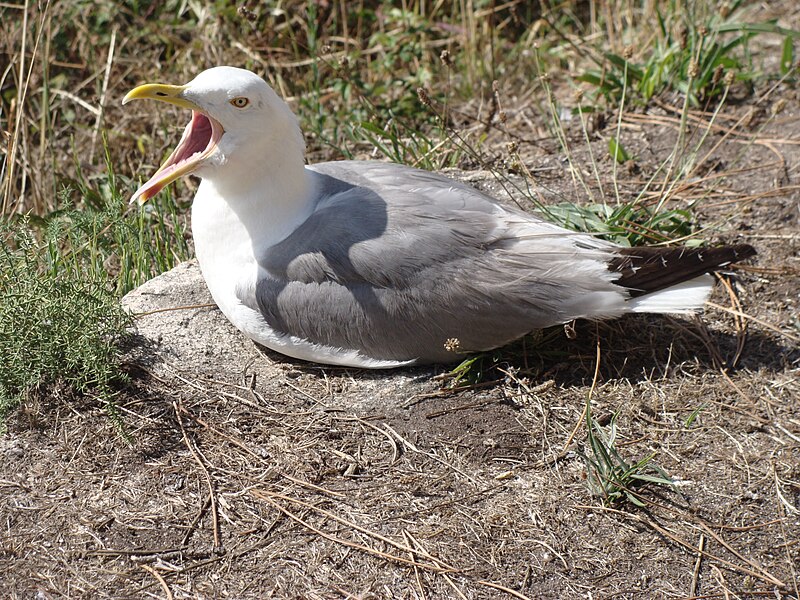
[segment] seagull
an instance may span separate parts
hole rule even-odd
[[[130,91],[123,100],[154,99],[193,111],[176,150],[130,200],[143,204],[180,176],[194,174],[202,179],[192,203],[192,229],[198,262],[213,299],[230,322],[255,342],[287,356],[318,363],[376,369],[432,363],[451,363],[471,353],[499,348],[533,331],[579,319],[610,319],[629,313],[690,313],[701,309],[712,288],[711,272],[757,253],[749,244],[706,248],[625,247],[561,227],[520,210],[509,207],[467,185],[435,173],[380,161],[338,161],[305,165],[303,134],[291,109],[260,76],[242,69],[222,65],[201,72],[187,85],[144,84]]]

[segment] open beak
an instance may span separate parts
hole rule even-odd
[[[204,161],[216,151],[218,142],[225,132],[220,123],[208,115],[196,104],[182,96],[187,86],[176,86],[160,84],[146,84],[134,88],[124,97],[122,104],[124,105],[133,100],[142,99],[158,100],[192,110],[192,118],[185,130],[179,144],[153,176],[135,192],[130,201],[137,201],[142,205],[177,178],[191,173],[198,169]]]

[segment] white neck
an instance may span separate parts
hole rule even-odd
[[[303,163],[276,165],[257,177],[253,177],[256,171],[231,177],[203,179],[194,203],[194,210],[199,209],[197,205],[210,202],[226,204],[215,208],[227,213],[240,224],[246,232],[255,253],[277,243],[286,237],[313,212],[314,202],[312,183]]]
[[[224,134],[219,145],[219,152],[198,173],[203,179],[194,200],[192,208],[192,225],[196,256],[214,299],[226,315],[241,328],[237,320],[255,318],[252,309],[243,308],[241,298],[254,295],[261,268],[259,264],[270,248],[284,239],[309,217],[317,203],[312,174],[304,167],[302,135],[292,114],[287,112],[284,119],[276,119],[268,130],[259,134],[252,131],[229,131]],[[250,317],[238,315],[241,310]]]
[[[246,186],[241,184],[242,179],[211,177],[203,180],[193,202],[192,211],[192,227],[196,255],[212,296],[224,313],[241,329],[245,327],[239,321],[249,321],[256,317],[252,310],[243,308],[241,298],[253,295],[261,269],[260,260],[269,252],[269,248],[286,237],[313,212],[315,201],[310,176],[300,161],[298,172],[284,171],[279,175],[270,169],[271,177],[267,174],[249,180]]]

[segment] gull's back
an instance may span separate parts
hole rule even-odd
[[[457,359],[448,340],[458,340],[457,349],[463,353],[499,347],[531,331],[581,317],[606,318],[626,313],[627,292],[612,281],[619,276],[606,268],[617,247],[588,235],[571,232],[516,210],[506,208],[476,190],[433,173],[387,163],[345,161],[313,165],[319,199],[316,211],[288,237],[257,258],[266,275],[259,280],[254,300],[271,328],[327,347],[357,349],[366,356],[382,360],[437,362]]]

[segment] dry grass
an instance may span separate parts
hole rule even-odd
[[[119,173],[132,176],[159,162],[167,150],[161,133],[180,130],[175,111],[160,111],[161,121],[154,129],[148,110],[123,112],[118,101],[134,84],[153,80],[187,81],[204,68],[226,62],[264,72],[273,86],[296,106],[309,133],[310,155],[317,159],[342,155],[335,146],[353,143],[348,131],[336,129],[345,115],[366,117],[363,94],[382,109],[393,106],[400,117],[417,110],[415,89],[432,77],[441,48],[459,48],[459,80],[464,91],[485,85],[492,44],[487,40],[511,26],[520,27],[528,11],[513,3],[498,12],[501,23],[495,23],[494,10],[478,10],[471,4],[446,3],[428,12],[415,4],[404,11],[366,9],[360,18],[342,1],[316,7],[292,2],[276,9],[172,3],[136,8],[103,3],[88,10],[83,2],[3,3],[0,7],[0,52],[7,66],[0,75],[3,98],[1,118],[7,167],[0,181],[4,215],[31,212],[44,215],[59,207],[56,194],[75,177],[75,161],[79,162],[89,179],[103,177],[101,132],[108,131],[113,164]],[[82,205],[83,199],[72,193],[69,204]],[[402,59],[394,51],[404,47]]]
[[[167,109],[122,112],[117,100],[133,85],[146,81],[186,82],[204,67],[224,62],[259,69],[302,115],[312,160],[372,155],[372,148],[342,125],[352,114],[387,125],[386,109],[394,108],[409,140],[422,130],[437,150],[421,158],[470,170],[496,168],[504,177],[477,176],[475,183],[497,195],[531,185],[532,197],[513,193],[524,206],[615,195],[644,203],[697,208],[696,237],[755,243],[761,257],[718,293],[704,323],[636,318],[598,328],[578,323],[576,340],[558,339],[549,349],[505,354],[492,384],[446,391],[428,370],[383,375],[310,368],[259,358],[255,380],[240,376],[242,365],[207,376],[171,369],[153,375],[131,364],[134,382],[119,399],[128,441],[89,400],[59,388],[20,409],[0,442],[1,588],[10,597],[77,598],[583,598],[587,597],[798,598],[800,545],[800,387],[798,383],[798,229],[800,106],[795,83],[788,79],[750,92],[734,85],[727,103],[682,111],[681,98],[667,95],[645,110],[586,115],[586,121],[551,118],[547,87],[559,106],[574,106],[574,88],[563,72],[580,72],[602,36],[617,53],[630,43],[645,49],[654,33],[632,2],[589,2],[583,32],[565,27],[559,16],[585,9],[586,3],[569,3],[531,19],[526,3],[436,3],[423,21],[412,20],[423,4],[411,2],[410,13],[373,22],[342,1],[319,4],[315,20],[291,1],[271,12],[254,3],[236,6],[168,3],[134,11],[127,5],[61,3],[0,3],[0,126],[4,159],[0,190],[4,215],[49,215],[63,203],[86,209],[92,202],[78,193],[76,164],[93,189],[108,184],[101,134],[107,133],[112,163],[129,193],[170,148],[185,118]],[[640,493],[645,507],[603,507],[585,485],[583,410],[588,397],[601,424],[618,412],[618,450],[628,458],[649,455],[678,482],[675,488],[649,488]],[[777,1],[760,7],[754,18],[782,17],[784,27],[800,25],[795,4]],[[680,177],[666,178],[664,169],[676,147],[697,155]],[[618,136],[616,119],[632,164],[614,166],[608,156],[608,137]],[[446,128],[416,101],[419,85],[429,88],[435,110],[448,119]],[[573,166],[565,165],[557,135],[566,142]],[[444,48],[456,58],[451,68],[439,61]],[[537,63],[549,72],[544,85],[535,76]],[[190,198],[192,183],[180,188],[180,199]],[[765,41],[766,62],[776,50]]]
[[[640,352],[604,351],[593,401],[598,416],[620,411],[621,451],[629,455],[656,449],[660,463],[678,482],[677,490],[644,494],[647,510],[604,509],[586,493],[583,462],[565,447],[592,381],[590,352],[586,352],[588,371],[577,360],[551,369],[552,384],[536,387],[516,376],[489,390],[441,396],[427,382],[391,397],[372,397],[364,379],[340,372],[319,373],[277,364],[255,389],[249,382],[221,381],[179,372],[144,379],[122,408],[137,427],[134,446],[122,444],[106,420],[84,409],[42,416],[44,430],[19,423],[3,443],[8,462],[2,481],[13,522],[3,550],[5,589],[16,595],[38,590],[48,596],[123,597],[168,589],[173,596],[410,598],[583,597],[587,594],[668,597],[792,595],[797,549],[796,483],[798,478],[796,400],[800,391],[795,378],[766,369],[732,374],[729,383],[703,361],[692,364],[682,339],[676,339],[672,365],[663,374],[642,372],[619,358]],[[579,357],[594,342],[588,329],[571,348]],[[629,328],[603,334],[618,349],[620,336],[631,337]],[[666,327],[650,333],[660,343],[675,335]],[[701,403],[704,408],[691,427],[685,420]],[[377,383],[391,389],[393,375],[382,375]],[[667,352],[659,351],[657,364],[663,367]],[[631,339],[636,346],[654,340]]]

